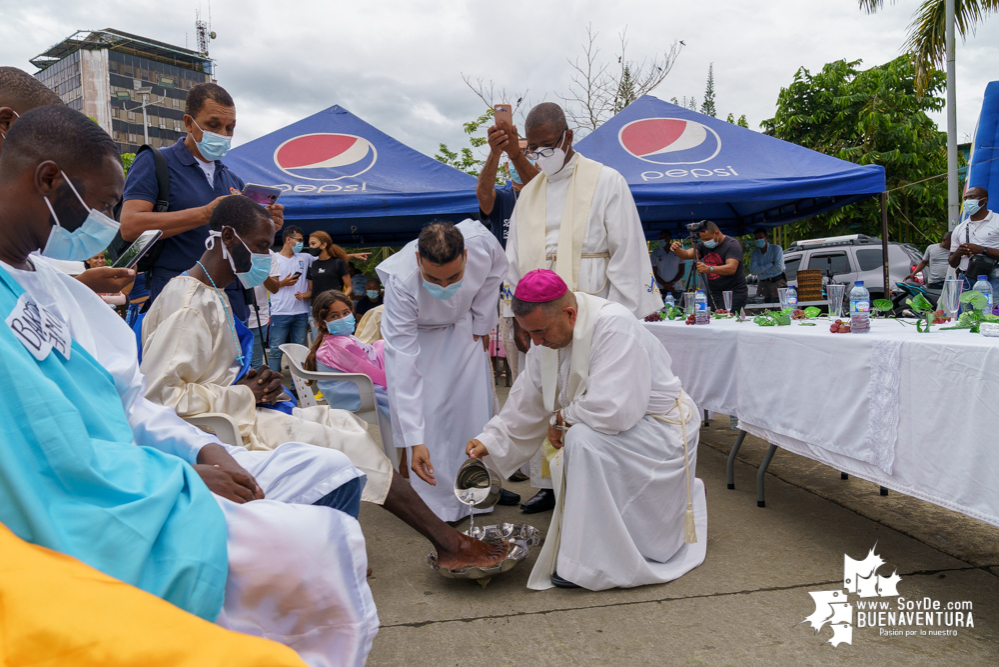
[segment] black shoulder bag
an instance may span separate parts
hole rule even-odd
[[[147,144],[140,147],[136,154],[136,160],[142,152],[148,150],[153,156],[158,189],[157,196],[153,206],[153,212],[166,212],[169,207],[169,174],[167,162],[162,152]],[[144,273],[150,271],[162,252],[163,241],[159,240],[153,245],[138,262],[135,268],[138,273]],[[119,230],[108,249],[112,262],[116,261],[120,256],[132,243],[123,239]],[[115,207],[114,216],[116,220],[120,221],[122,202]]]
[[[980,275],[991,276],[996,267],[998,260],[992,259],[983,254],[981,255],[975,255],[970,257],[968,267],[964,274],[976,279]],[[970,218],[966,225],[966,243],[970,243]]]

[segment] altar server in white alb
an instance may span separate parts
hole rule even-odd
[[[573,148],[573,131],[568,128],[563,110],[555,103],[547,102],[535,106],[526,117],[527,157],[536,161],[541,173],[523,188],[511,218],[506,251],[510,266],[506,294],[512,295],[521,276],[532,270],[544,268],[555,270],[572,290],[599,296],[622,305],[638,319],[661,310],[663,303],[653,273],[647,245],[636,206],[625,179],[615,170],[576,153]],[[551,481],[539,474],[539,459],[531,462],[532,485],[544,490],[523,506],[527,512],[550,508],[553,504],[550,495]],[[503,308],[503,316],[513,316],[507,299]]]
[[[455,521],[469,515],[469,507],[459,502],[453,492],[453,481],[464,456],[465,442],[480,431],[493,414],[492,376],[483,342],[497,322],[496,299],[508,265],[497,238],[477,221],[466,220],[457,225],[436,221],[423,229],[419,238],[376,267],[385,289],[385,307],[381,324],[385,347],[387,389],[392,410],[393,438],[396,446],[410,448],[410,463],[417,477],[410,476],[411,483],[430,508],[444,521]]]
[[[703,483],[695,478],[698,427],[697,408],[670,369],[670,357],[659,341],[623,306],[580,292],[571,292],[554,271],[538,270],[524,275],[513,298],[514,315],[533,340],[525,371],[519,375],[502,410],[466,448],[470,457],[487,457],[504,477],[511,474],[534,454],[543,439],[557,500],[551,526],[528,584],[529,588],[580,587],[595,590],[660,583],[676,579],[702,563],[706,554],[707,518]]]

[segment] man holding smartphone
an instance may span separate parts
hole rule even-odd
[[[236,123],[235,102],[223,87],[213,83],[201,83],[188,90],[184,123],[188,134],[170,147],[159,149],[165,158],[169,169],[169,208],[162,212],[154,212],[154,202],[160,197],[153,155],[146,150],[137,156],[127,175],[120,218],[122,238],[133,242],[144,231],[158,229],[164,231],[161,249],[153,264],[148,285],[151,303],[169,280],[189,268],[202,255],[209,233],[208,222],[215,206],[222,197],[241,193],[245,183],[221,161],[229,150]],[[249,314],[242,288],[235,282],[226,288],[235,316],[245,322]],[[279,230],[283,223],[283,205],[275,204],[266,206]]]
[[[314,257],[304,251],[304,233],[302,229],[294,225],[285,227],[282,233],[283,245],[281,251],[272,255],[271,275],[265,284],[272,294],[270,309],[270,338],[269,367],[277,371],[281,368],[282,351],[279,346],[288,342],[306,346],[310,306],[307,294],[311,292],[312,286],[307,274]]]

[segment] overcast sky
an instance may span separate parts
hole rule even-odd
[[[400,140],[430,155],[442,141],[454,148],[466,144],[460,125],[481,113],[483,105],[463,84],[461,74],[484,78],[509,91],[529,90],[528,100],[557,100],[569,90],[571,71],[566,59],[579,56],[589,22],[599,34],[598,42],[608,60],[616,53],[619,33],[627,27],[630,59],[650,58],[678,39],[686,43],[672,72],[653,93],[663,99],[693,95],[702,100],[709,63],[714,62],[717,115],[745,114],[752,128],[773,115],[780,87],[787,86],[800,65],[814,71],[837,59],[862,59],[865,67],[881,64],[899,55],[916,1],[904,0],[871,17],[858,9],[856,0],[681,1],[607,0],[497,0],[489,3],[454,0],[300,0],[278,3],[255,0],[217,0],[211,4],[212,29],[218,34],[209,54],[217,60],[217,80],[235,96],[238,111],[237,146],[336,103]],[[79,29],[111,27],[181,46],[195,47],[195,1],[91,0],[87,2],[0,0],[0,63],[34,71],[28,60]],[[999,16],[991,17],[957,52],[959,142],[970,141],[988,79],[999,77]],[[934,117],[942,128],[944,116]]]

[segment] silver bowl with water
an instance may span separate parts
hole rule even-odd
[[[512,544],[510,552],[504,560],[492,567],[469,567],[456,570],[449,570],[438,565],[436,552],[429,554],[426,561],[445,578],[478,580],[490,578],[510,570],[527,557],[530,548],[540,544],[541,536],[535,527],[525,524],[503,523],[494,525],[476,526],[466,533],[472,537],[488,543],[497,543],[508,542]]]

